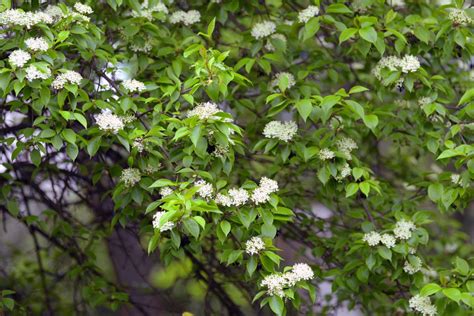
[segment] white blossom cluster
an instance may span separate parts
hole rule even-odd
[[[374,231],[372,231],[363,235],[363,241],[367,243],[370,246],[375,246],[379,244],[381,239],[381,235],[378,233]]]
[[[416,229],[416,227],[413,222],[402,219],[396,223],[395,227],[393,230],[394,236],[387,234],[380,235],[378,232],[372,231],[368,233],[364,234],[363,239],[369,246],[375,246],[381,243],[390,248],[394,246],[397,239],[406,240],[411,237],[412,231]]]
[[[11,26],[18,26],[25,27],[28,29],[35,25],[40,23],[51,24],[53,23],[53,18],[45,12],[37,11],[39,12],[25,12],[19,9],[10,9],[0,13],[0,25]]]
[[[161,233],[162,232],[166,231],[171,230],[175,227],[175,223],[169,221],[164,223],[160,227],[160,223],[161,217],[166,213],[163,211],[159,211],[154,214],[153,217],[152,225],[154,229],[159,229]]]
[[[433,316],[437,315],[437,310],[436,306],[432,305],[429,297],[422,296],[418,295],[413,296],[409,301],[409,306],[412,310],[420,313],[424,316]]]
[[[164,187],[160,189],[159,194],[163,197],[165,197],[172,194],[173,193],[173,189],[169,187]]]
[[[55,22],[59,21],[64,15],[64,14],[61,8],[55,5],[48,5],[44,12],[46,14],[52,18],[53,22]]]
[[[286,44],[287,42],[287,38],[282,34],[277,33],[270,36],[270,39],[273,39],[280,40]],[[265,49],[272,52],[275,51],[275,47],[274,46],[269,39],[265,46]]]
[[[139,53],[148,53],[151,51],[152,47],[151,42],[149,41],[147,41],[141,45],[134,44],[130,45],[130,49],[134,52]]]
[[[391,248],[395,246],[396,242],[396,239],[392,236],[394,235],[386,234],[382,234],[380,238],[380,242],[386,246],[387,248]]]
[[[345,178],[351,174],[352,170],[350,166],[346,161],[342,166],[339,171],[339,175],[337,177],[336,175],[336,180],[340,181]]]
[[[153,13],[156,12],[161,12],[165,14],[168,14],[168,9],[164,4],[160,2],[155,5],[151,7],[148,7],[148,1],[145,1],[142,5],[140,11],[132,11],[132,16],[135,17],[142,17],[147,19],[151,21],[153,20]]]
[[[298,17],[298,21],[301,23],[306,23],[313,17],[319,14],[319,8],[316,6],[310,5],[305,9],[299,12]]]
[[[120,130],[124,128],[124,123],[122,119],[118,116],[112,113],[110,109],[105,109],[99,114],[94,117],[99,128],[99,129],[107,132],[111,132],[115,134],[117,134]]]
[[[141,175],[140,170],[139,170],[135,168],[129,168],[122,170],[122,173],[120,179],[124,184],[125,186],[129,188],[133,186],[138,183],[141,179]]]
[[[260,253],[261,251],[265,249],[265,244],[261,237],[252,237],[251,239],[247,240],[245,246],[246,246],[245,250],[247,254],[251,255],[255,255]]]
[[[452,184],[456,185],[460,185],[461,183],[461,178],[460,174],[453,174],[455,173],[451,174],[450,179]]]
[[[276,29],[276,24],[273,22],[269,21],[265,21],[256,24],[252,27],[251,34],[255,39],[259,39],[267,37],[275,33]]]
[[[403,270],[407,273],[411,275],[416,273],[421,270],[422,264],[422,260],[417,256],[413,256],[412,259],[412,261],[414,261],[413,265],[410,261],[407,260],[404,265]]]
[[[201,120],[205,120],[213,117],[216,113],[221,112],[220,110],[215,103],[211,102],[204,102],[206,103],[201,103],[197,105],[194,109],[190,110],[187,114],[187,117],[198,116]]]
[[[279,121],[271,121],[264,126],[263,135],[267,138],[275,138],[285,142],[291,141],[296,134],[298,128],[296,122],[292,121],[283,122]]]
[[[126,80],[122,83],[125,89],[129,91],[130,92],[141,92],[145,90],[146,88],[144,83],[134,79],[129,79],[127,80]]]
[[[191,25],[200,21],[201,17],[200,11],[192,10],[186,12],[181,10],[175,12],[170,16],[169,20],[172,24],[176,24],[181,23],[187,26]]]
[[[245,189],[241,188],[233,188],[228,191],[228,195],[224,195],[220,193],[216,196],[215,202],[218,204],[228,207],[233,206],[239,206],[243,205],[248,201],[250,196],[249,194]]]
[[[69,70],[57,76],[53,82],[52,83],[52,87],[57,90],[64,88],[64,85],[68,83],[76,85],[79,85],[82,79],[83,79],[82,75],[77,72]]]
[[[448,16],[449,18],[453,23],[455,25],[467,26],[473,23],[473,21],[469,15],[464,10],[460,9],[454,9],[450,11]]]
[[[314,273],[309,265],[303,263],[299,263],[292,266],[291,270],[285,273],[281,274],[272,274],[265,277],[261,282],[261,286],[267,288],[267,294],[271,296],[275,295],[281,297],[285,296],[284,289],[288,287],[294,286],[298,282],[304,280],[310,280],[314,278]]]
[[[263,176],[260,180],[259,185],[252,193],[251,199],[256,205],[268,202],[270,199],[270,194],[274,193],[274,192],[278,191],[278,183],[275,181],[271,179],[264,177]]]
[[[93,12],[92,8],[90,6],[77,2],[74,5],[74,9],[81,14],[88,15],[88,14],[92,14]]]
[[[337,147],[340,152],[343,153],[346,158],[346,159],[350,160],[352,159],[351,154],[352,151],[358,148],[358,146],[356,142],[352,139],[347,137],[343,137],[343,138],[337,141],[336,144]]]
[[[416,228],[416,227],[413,222],[405,220],[402,219],[396,223],[395,227],[393,230],[395,237],[399,239],[406,240],[411,238],[412,233]]]
[[[142,153],[145,149],[144,139],[141,137],[137,137],[139,138],[134,139],[132,143],[132,148],[136,149],[138,153]]]
[[[319,152],[319,154],[318,155],[321,160],[329,160],[334,158],[335,157],[335,153],[331,150],[326,148],[322,148]]]
[[[26,78],[29,82],[30,81],[37,79],[41,79],[43,80],[47,79],[51,76],[51,72],[49,68],[39,68],[34,65],[34,64],[28,66],[25,71],[26,71]]]
[[[274,78],[271,82],[271,87],[276,87],[278,86],[281,79],[281,78],[286,77],[287,79],[287,88],[289,89],[295,86],[296,82],[294,77],[291,73],[285,72],[280,72],[276,74]]]
[[[203,198],[208,200],[209,199],[212,197],[214,190],[211,184],[201,179],[197,181],[195,182],[195,186],[199,187],[197,193]]]
[[[48,42],[42,37],[31,37],[33,38],[28,38],[25,42],[25,43],[28,48],[29,49],[34,52],[44,51],[48,50],[49,46]]]
[[[17,49],[10,53],[9,58],[9,62],[12,66],[20,68],[24,66],[31,58],[31,55],[27,52],[23,50],[19,49]]]
[[[391,56],[383,57],[377,64],[372,71],[373,75],[379,80],[383,80],[381,72],[382,68],[387,68],[391,71],[395,71],[399,70],[404,73],[415,72],[421,67],[420,63],[417,57],[410,55],[405,55],[404,57],[400,58],[396,56]]]

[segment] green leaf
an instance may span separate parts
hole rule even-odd
[[[182,221],[186,230],[196,239],[200,238],[199,237],[200,229],[198,224],[195,220],[191,218],[188,218]]]
[[[373,131],[377,125],[378,125],[379,121],[377,116],[373,114],[369,114],[371,115],[366,115],[364,118],[364,122],[367,127],[368,127]]]
[[[168,179],[160,179],[156,181],[151,185],[150,184],[149,188],[159,188],[167,186],[174,186],[175,184],[176,183]]]
[[[467,261],[459,257],[456,257],[455,262],[455,266],[457,270],[460,274],[465,276],[469,274],[470,269],[469,265]]]
[[[228,221],[224,220],[220,223],[220,227],[225,236],[226,236],[230,233],[231,229],[231,225]]]
[[[365,87],[361,86],[355,86],[350,89],[349,94],[359,93],[361,92],[368,91],[369,89]]]
[[[349,14],[353,12],[345,5],[341,3],[333,3],[327,8],[326,12],[329,13],[330,13]]]
[[[19,208],[18,203],[14,200],[8,200],[6,204],[7,209],[9,213],[13,215],[15,217],[17,217],[19,213]]]
[[[295,107],[297,108],[298,112],[305,122],[310,114],[311,114],[313,107],[310,99],[303,99],[296,102]]]
[[[444,189],[443,185],[439,183],[433,183],[429,185],[428,190],[428,195],[431,200],[435,202],[436,202],[440,201],[443,195]]]
[[[195,126],[191,133],[190,138],[194,146],[197,147],[199,138],[200,138],[201,134],[201,125],[196,125],[198,126]]]
[[[442,288],[437,284],[433,283],[428,283],[430,284],[427,284],[421,289],[420,294],[422,296],[430,296],[440,291],[441,291]]]
[[[357,29],[355,28],[348,28],[341,32],[341,33],[339,37],[339,43],[346,41],[351,38],[357,33]]]
[[[454,301],[458,303],[461,298],[461,293],[459,289],[455,288],[445,288],[447,289],[443,289],[442,292],[445,296]]]
[[[345,189],[346,193],[346,197],[349,197],[355,194],[359,189],[359,184],[357,183],[349,183],[346,187]]]
[[[304,32],[303,41],[305,41],[309,39],[314,37],[315,33],[316,34],[320,27],[319,20],[320,19],[316,17],[312,17],[305,25],[304,28]]]
[[[61,133],[61,134],[66,141],[72,144],[75,144],[76,140],[76,135],[74,131],[70,129],[64,129]]]
[[[8,309],[11,311],[14,309],[15,301],[13,299],[9,298],[2,298],[2,304]]]
[[[467,90],[463,95],[460,100],[458,104],[459,105],[470,102],[474,97],[474,88],[470,88],[472,89]]]
[[[272,311],[277,315],[283,315],[284,311],[284,303],[281,297],[280,297],[276,295],[272,295],[274,296],[270,296],[269,305]]]
[[[391,250],[384,246],[379,246],[377,249],[378,254],[383,258],[391,261],[392,255],[392,254]]]
[[[361,28],[359,31],[360,36],[365,40],[373,44],[377,41],[377,33],[373,27],[371,26],[366,26],[368,27]]]

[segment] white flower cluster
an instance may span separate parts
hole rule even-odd
[[[263,250],[265,249],[265,245],[263,240],[259,237],[252,237],[251,239],[247,240],[245,245],[246,247],[245,252],[250,255],[254,255],[258,254]]]
[[[414,261],[413,264],[409,261],[406,261],[404,265],[403,270],[407,273],[411,275],[416,273],[420,270],[422,266],[422,262],[421,259],[417,256],[412,256],[412,261]]]
[[[420,63],[417,57],[410,55],[406,55],[402,58],[395,56],[390,56],[384,57],[379,61],[375,67],[372,72],[375,77],[379,80],[383,80],[381,72],[382,68],[387,68],[391,71],[395,71],[399,70],[404,73],[415,72],[421,67]]]
[[[409,302],[409,308],[420,313],[424,316],[433,316],[437,315],[437,310],[436,306],[432,305],[429,297],[419,296],[421,295],[416,295],[410,299]]]
[[[264,177],[263,176],[260,180],[259,185],[252,193],[251,199],[256,205],[268,202],[270,199],[270,194],[271,194],[278,191],[278,183],[275,181],[271,179]]]
[[[153,13],[156,12],[161,12],[165,14],[168,14],[168,9],[164,4],[160,2],[153,6],[149,8],[148,5],[148,1],[145,1],[142,5],[140,11],[132,11],[132,16],[135,17],[143,17],[151,21],[153,20]]]
[[[129,188],[133,186],[138,183],[141,179],[141,175],[140,170],[139,170],[135,168],[129,168],[122,170],[122,173],[120,179],[125,185],[125,186]]]
[[[139,138],[134,139],[132,143],[132,148],[136,149],[138,153],[142,153],[145,149],[144,139],[141,137],[137,137]]]
[[[277,34],[279,33],[271,35],[270,39],[274,39],[279,40],[285,43],[285,46],[287,42],[287,38],[282,34]],[[274,46],[269,39],[265,46],[265,49],[272,52],[275,51],[275,47]]]
[[[343,137],[343,138],[337,141],[336,144],[337,147],[340,152],[343,153],[346,158],[346,159],[350,160],[352,159],[351,154],[352,151],[358,148],[358,146],[356,142],[352,139],[347,137]]]
[[[345,162],[340,170],[340,172],[338,176],[337,175],[336,180],[340,181],[345,178],[351,174],[352,170],[350,166],[347,162]]]
[[[64,73],[58,75],[52,83],[52,87],[57,90],[62,89],[66,83],[74,84],[75,85],[79,85],[82,79],[83,79],[82,75],[77,72],[69,70]]]
[[[137,80],[133,79],[127,79],[129,80],[125,80],[123,83],[124,88],[128,90],[130,92],[141,92],[145,90],[146,89],[145,84]]]
[[[211,184],[201,179],[197,181],[196,180],[195,186],[197,186],[199,188],[197,192],[201,197],[205,199],[209,199],[212,197],[214,190]]]
[[[173,189],[169,187],[164,187],[160,189],[159,194],[163,197],[165,197],[172,194],[173,193]]]
[[[304,263],[299,263],[292,266],[291,271],[281,274],[272,274],[265,277],[261,282],[261,286],[267,288],[267,294],[272,296],[275,295],[281,297],[285,296],[284,289],[288,287],[294,286],[298,282],[304,280],[310,280],[314,278],[314,273],[310,266]]]
[[[81,14],[86,14],[84,15],[92,14],[93,12],[92,8],[90,6],[77,2],[74,5],[74,9]]]
[[[49,46],[48,42],[42,37],[38,37],[34,38],[28,38],[25,42],[26,46],[32,51],[36,52],[40,51],[44,51],[48,50]]]
[[[287,79],[288,84],[287,88],[289,89],[295,86],[296,82],[294,77],[291,73],[285,72],[279,72],[281,73],[277,73],[274,78],[271,82],[271,87],[276,87],[278,86],[281,79],[281,78],[286,77]]]
[[[395,237],[399,239],[406,240],[410,239],[412,234],[412,231],[416,229],[416,227],[413,222],[405,220],[402,219],[396,223],[395,227],[393,230]]]
[[[299,12],[298,17],[298,21],[301,23],[306,23],[313,17],[319,14],[319,8],[316,6],[310,5],[305,9]]]
[[[175,223],[171,222],[167,222],[163,223],[164,224],[160,226],[160,222],[161,218],[165,213],[164,211],[158,211],[160,212],[156,212],[153,216],[153,220],[152,225],[154,229],[159,229],[161,233],[162,232],[169,230],[171,230],[175,227]]]
[[[215,103],[211,102],[204,102],[206,103],[201,103],[193,109],[191,110],[187,113],[187,117],[198,116],[201,120],[205,120],[213,117],[216,113],[221,112],[220,110]]]
[[[453,23],[455,25],[467,26],[473,23],[473,21],[471,18],[464,10],[460,9],[452,9],[454,10],[450,11],[448,16],[449,18]]]
[[[95,119],[97,124],[101,130],[114,133],[115,134],[117,134],[120,130],[124,128],[124,123],[122,119],[118,116],[112,113],[109,109],[104,109],[100,114],[96,115]]]
[[[267,123],[263,131],[263,135],[267,138],[275,138],[281,140],[285,142],[291,141],[296,134],[298,128],[296,122],[292,121],[283,122],[279,121],[272,121]]]
[[[44,12],[46,14],[52,18],[53,22],[55,22],[59,21],[64,15],[64,14],[61,8],[55,5],[48,5]]]
[[[10,53],[9,58],[9,62],[12,66],[20,68],[24,66],[31,58],[31,55],[27,52],[20,49],[18,49]]]
[[[170,16],[169,21],[173,24],[181,23],[187,26],[191,25],[200,21],[201,17],[201,13],[195,10],[191,10],[187,12],[181,10],[175,12]]]
[[[130,45],[130,49],[134,52],[139,53],[137,52],[144,53],[148,53],[151,51],[152,47],[151,42],[149,41],[147,41],[141,45],[134,44]]]
[[[251,35],[256,39],[259,39],[267,37],[275,33],[276,29],[276,25],[274,22],[268,21],[263,21],[265,22],[261,22],[254,25],[251,31]]]
[[[396,240],[392,235],[388,234],[382,234],[380,238],[380,242],[386,246],[387,248],[391,248],[395,246]]]
[[[319,152],[319,158],[322,160],[329,160],[334,158],[335,157],[335,153],[331,150],[326,148],[322,148]]]
[[[0,13],[0,25],[13,26],[20,26],[28,28],[28,29],[37,24],[42,23],[49,24],[53,23],[53,18],[45,12],[37,11],[39,12],[25,12],[19,9],[10,9]]]
[[[250,196],[249,194],[245,189],[241,188],[233,188],[228,191],[228,196],[219,193],[216,197],[215,202],[218,204],[229,207],[230,206],[239,206],[243,205],[248,201]]]
[[[452,184],[457,185],[461,184],[461,178],[460,174],[456,174],[452,173],[450,177],[451,181]]]
[[[51,76],[51,72],[49,68],[39,68],[34,65],[29,65],[26,69],[26,78],[29,82],[30,81],[37,79],[41,79],[43,80],[47,79]]]

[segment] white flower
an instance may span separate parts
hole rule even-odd
[[[368,242],[366,243],[370,246],[374,246],[378,245],[381,239],[381,238],[380,234],[374,231],[364,234],[363,239],[363,241]]]
[[[187,26],[194,24],[199,22],[201,18],[201,14],[197,11],[195,10],[191,10],[187,12],[183,11],[180,10],[175,12],[169,17],[170,23],[174,24],[181,23]]]
[[[141,174],[139,170],[135,168],[129,168],[122,170],[122,173],[120,179],[124,183],[126,187],[131,187],[133,186],[141,180]]]
[[[74,84],[75,85],[79,85],[82,79],[82,75],[77,72],[69,70],[65,71],[67,72],[58,75],[52,83],[52,87],[57,90],[62,89],[66,83]]]
[[[287,38],[282,34],[277,34],[279,33],[271,35],[270,39],[274,39],[279,40],[285,43],[285,46],[287,42]],[[275,51],[275,47],[274,46],[271,42],[269,39],[265,46],[265,50],[266,49],[269,51]]]
[[[304,263],[298,263],[293,265],[291,272],[287,273],[286,275],[290,274],[292,282],[298,282],[304,280],[310,280],[314,278],[314,273],[310,266],[308,264]]]
[[[346,161],[340,171],[340,175],[336,178],[339,180],[341,180],[346,177],[350,175],[352,171],[352,170],[347,162]]]
[[[421,295],[416,295],[410,299],[409,302],[409,306],[411,309],[420,313],[424,316],[433,316],[437,315],[437,308],[433,305],[432,305],[429,297],[419,296]]]
[[[161,217],[167,212],[161,211],[160,212],[156,212],[153,216],[153,220],[152,225],[154,229],[159,229],[161,233],[162,232],[173,229],[175,225],[173,222],[165,222],[160,228],[160,223]]]
[[[384,57],[379,61],[372,71],[373,75],[379,80],[383,79],[381,71],[383,68],[387,68],[391,71],[395,71],[399,70],[404,73],[413,72],[417,71],[421,66],[419,61],[417,57],[411,55],[407,55],[401,58],[394,56],[390,56]]]
[[[141,92],[145,90],[146,89],[145,84],[137,80],[133,79],[127,79],[129,80],[125,80],[123,83],[124,88],[128,90],[130,92]]]
[[[414,261],[414,263],[413,265],[410,261],[406,261],[404,265],[403,270],[407,273],[411,275],[416,273],[420,270],[422,266],[422,262],[420,258],[417,256],[412,256],[412,261]]]
[[[118,116],[114,114],[108,109],[104,110],[102,110],[102,112],[95,117],[97,125],[99,126],[99,129],[116,134],[122,129],[124,128],[124,123],[122,119]]]
[[[289,89],[293,87],[296,83],[294,76],[290,73],[286,72],[279,72],[281,73],[277,73],[271,83],[271,87],[277,87],[282,78],[285,77],[287,78],[287,88]]]
[[[265,245],[263,241],[260,237],[253,237],[249,240],[247,240],[246,245],[246,250],[245,248],[246,253],[250,255],[254,255],[258,254],[263,250],[265,249]]]
[[[64,15],[64,14],[60,7],[59,7],[55,5],[48,5],[48,6],[44,12],[46,14],[54,21],[59,21]]]
[[[382,234],[380,238],[380,242],[386,246],[387,248],[391,248],[395,246],[396,240],[392,235],[388,234]]]
[[[450,178],[452,183],[452,184],[457,185],[459,185],[461,182],[461,176],[458,174],[451,174]]]
[[[37,79],[41,79],[43,80],[47,79],[51,76],[51,72],[49,68],[38,68],[34,65],[29,65],[26,69],[26,78],[29,82],[30,81]]]
[[[201,180],[196,181],[195,186],[199,187],[198,191],[197,192],[202,198],[207,199],[211,198],[214,190],[211,184],[201,179]]]
[[[240,206],[244,204],[248,201],[249,197],[249,193],[244,189],[242,188],[238,188],[240,189],[232,188],[234,189],[230,189],[229,192],[228,192],[232,200],[232,205],[236,206]]]
[[[220,112],[220,111],[215,103],[211,102],[204,102],[206,103],[201,103],[193,109],[187,113],[187,117],[197,116],[202,120],[208,119],[213,117],[216,113]]]
[[[286,285],[287,283],[287,279],[283,276],[279,274],[272,274],[267,276],[262,280],[261,285],[263,287],[267,287],[267,294],[271,296],[275,295],[280,297],[284,297],[284,293],[283,289]]]
[[[346,157],[346,159],[350,160],[352,159],[351,154],[351,153],[353,150],[358,148],[358,146],[354,140],[350,138],[344,137],[343,138],[339,140],[336,143],[337,148],[338,146],[338,150],[342,152]]]
[[[251,200],[256,204],[262,204],[268,202],[270,199],[270,194],[275,192],[278,191],[278,183],[275,181],[265,177],[263,177],[260,181],[259,187],[256,188],[252,193]]]
[[[326,148],[324,148],[320,150],[319,154],[319,158],[322,160],[329,160],[334,158],[335,157],[335,153],[332,151]]]
[[[27,52],[20,49],[13,51],[9,56],[9,62],[12,66],[21,68],[22,67],[31,59],[31,55]]]
[[[319,8],[316,6],[310,5],[305,9],[299,12],[298,17],[298,21],[301,23],[306,23],[313,17],[319,14]]]
[[[165,197],[172,194],[173,193],[173,189],[169,187],[164,187],[160,189],[159,194],[163,197]]]
[[[406,55],[401,59],[400,66],[399,66],[401,69],[403,73],[414,72],[416,72],[420,67],[421,66],[419,61],[417,57],[410,55]]]
[[[148,53],[151,51],[152,47],[152,46],[150,42],[151,41],[147,41],[141,45],[134,44],[130,45],[130,49],[134,52],[137,52]]]
[[[78,12],[82,14],[88,15],[86,14],[92,14],[93,12],[92,8],[90,6],[77,2],[74,5],[74,9]]]
[[[136,152],[142,153],[144,151],[145,147],[144,141],[143,138],[139,137],[134,140],[132,144],[132,148],[134,148],[138,151]],[[123,119],[122,120],[123,122]],[[125,122],[124,123],[125,125]]]
[[[228,207],[232,206],[233,202],[232,199],[228,196],[224,195],[220,193],[216,196],[215,200],[216,204],[221,205]]]
[[[19,9],[10,9],[0,13],[0,25],[15,26],[20,26],[25,27],[29,29],[33,26],[40,23],[50,24],[53,23],[52,17],[47,14],[43,12],[25,12]]]
[[[267,123],[263,131],[263,135],[267,138],[276,138],[286,142],[290,141],[296,134],[298,128],[296,122],[292,121],[283,122],[279,121],[272,121]]]
[[[423,97],[418,100],[418,104],[421,106],[424,106],[428,104],[432,103],[432,102],[431,98],[427,97]]]
[[[452,21],[454,25],[468,26],[468,25],[472,24],[473,20],[470,17],[464,10],[460,9],[452,9],[449,14],[448,16],[451,21]]]
[[[392,0],[390,1],[390,5],[391,5],[395,7],[404,7],[405,5],[405,1],[403,0]]]
[[[404,220],[402,219],[396,223],[396,225],[393,231],[395,235],[396,238],[404,240],[411,238],[412,232],[412,231],[416,229],[416,227],[413,222]]]
[[[265,22],[261,22],[254,25],[251,31],[251,35],[256,39],[260,39],[271,35],[276,32],[276,25],[274,22],[268,21],[263,21]]]
[[[45,39],[41,37],[37,37],[35,38],[30,38],[25,41],[26,46],[32,51],[44,51],[48,50],[49,46],[49,45]]]
[[[279,188],[278,185],[277,181],[270,179],[266,177],[262,177],[260,180],[259,187],[270,194],[271,193],[277,192]]]

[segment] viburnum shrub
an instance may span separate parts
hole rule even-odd
[[[190,311],[198,315],[258,315],[261,309],[279,315],[342,315],[352,308],[365,315],[472,315],[474,306],[474,262],[472,241],[460,228],[469,228],[469,204],[472,200],[474,107],[473,32],[474,9],[469,1],[391,0],[318,1],[170,0],[100,0],[83,3],[71,1],[7,1],[0,1],[0,206],[3,230],[24,232],[19,242],[2,244],[13,251],[0,259],[0,309],[12,314],[81,315],[122,308],[138,315],[165,315]],[[162,301],[160,311],[148,309],[154,301]],[[119,276],[138,271],[133,282]],[[140,301],[140,295],[154,295],[150,301]]]

